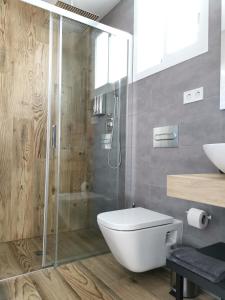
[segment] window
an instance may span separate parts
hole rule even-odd
[[[138,80],[145,77],[174,65],[201,54],[208,51],[208,0],[135,0],[134,33],[134,80]]]
[[[127,48],[128,44],[126,39],[118,37],[113,35],[109,35],[108,33],[102,33],[97,36],[95,43],[95,87],[96,89],[105,85],[108,83],[113,83],[127,76],[127,71],[128,65],[127,60],[128,50]]]
[[[108,57],[109,49],[108,34],[106,33],[102,33],[97,36],[97,37],[95,41],[95,88],[101,87],[101,86],[105,85],[108,81]]]
[[[112,83],[117,81],[127,76],[127,66],[128,68],[127,61],[128,57],[127,44],[128,46],[127,41],[126,39],[111,35],[109,39],[109,82]]]

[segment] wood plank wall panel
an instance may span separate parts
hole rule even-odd
[[[88,210],[87,201],[81,200],[73,200],[72,193],[81,193],[81,186],[84,181],[89,182],[88,171],[90,164],[87,148],[88,148],[87,137],[87,123],[91,123],[87,116],[87,103],[90,102],[88,91],[88,85],[89,71],[90,31],[86,30],[77,30],[76,24],[69,21],[65,20],[63,30],[63,44],[62,95],[62,127],[61,150],[61,165],[60,174],[61,178],[60,189],[61,193],[67,194],[60,203],[59,230],[62,231],[82,229],[88,227]]]
[[[37,8],[25,4],[18,0],[0,0],[0,187],[0,242],[16,240],[42,235],[43,228],[46,145],[47,99],[48,69],[48,56],[49,14]],[[65,25],[64,30],[64,38],[63,61],[62,132],[61,181],[60,192],[69,194],[80,192],[82,182],[86,181],[91,182],[91,176],[87,134],[87,130],[91,115],[87,113],[88,103],[90,103],[88,87],[90,72],[89,64],[90,32],[87,30],[81,33],[69,29]],[[83,200],[84,204],[71,201],[66,201],[62,206],[60,229],[64,231],[78,229],[88,226],[88,222],[84,221],[83,216],[87,210],[87,202]],[[49,203],[48,216],[48,233],[54,233],[55,227],[55,164],[56,156],[55,151],[51,149]],[[55,101],[57,97],[57,28],[54,37],[55,43],[53,81],[53,97],[52,116],[54,121],[56,112]],[[54,21],[56,29],[58,20]]]
[[[11,208],[11,179],[12,175],[11,171],[12,165],[12,153],[8,150],[12,148],[12,135],[7,134],[13,131],[13,123],[12,118],[8,117],[0,112],[0,181],[1,185],[0,190],[0,241],[6,240],[11,236],[10,231],[10,227],[11,222],[10,221],[11,211],[10,206]]]
[[[25,4],[18,0],[0,0],[0,188],[0,241],[7,241],[33,237],[42,234],[43,226],[44,193],[46,136],[47,104],[48,62],[48,31],[49,14],[39,9]]]
[[[11,220],[10,224],[11,230],[11,235],[13,240],[17,240],[23,238],[28,237],[33,235],[33,204],[34,200],[32,196],[33,194],[35,170],[34,169],[34,145],[33,141],[34,131],[33,124],[32,120],[26,119],[21,119],[13,118],[13,129],[12,166],[12,175],[11,188],[12,192],[11,197]]]

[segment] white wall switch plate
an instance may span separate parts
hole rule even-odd
[[[195,89],[184,92],[183,99],[183,103],[186,104],[191,103],[205,99],[204,98],[204,88],[202,87]]]

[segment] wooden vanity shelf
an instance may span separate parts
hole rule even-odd
[[[186,174],[182,175],[167,175],[167,196],[192,201],[198,202],[221,207],[225,207],[225,175],[219,174]]]

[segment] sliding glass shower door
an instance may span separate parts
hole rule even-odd
[[[1,192],[0,197],[0,279],[15,276],[55,264],[99,254],[108,251],[107,247],[97,225],[97,214],[105,211],[120,208],[123,199],[125,155],[125,122],[126,108],[128,36],[124,34],[124,38],[117,37],[117,31],[43,1],[23,0],[8,0],[0,2],[2,37],[0,41],[0,142],[1,146],[0,157],[1,168],[0,173]],[[95,28],[102,28],[111,33]]]
[[[122,206],[124,187],[125,155],[125,136],[128,62],[128,40],[67,18],[52,15],[50,25],[52,34],[51,71],[51,82],[49,87],[51,96],[49,134],[49,175],[48,198],[45,202],[55,203],[56,211],[55,225],[57,229],[51,234],[46,234],[44,266],[48,264],[54,256],[56,263],[79,259],[107,252],[108,249],[97,225],[97,214],[106,211],[118,209]],[[49,220],[51,208],[46,215],[46,224]]]

